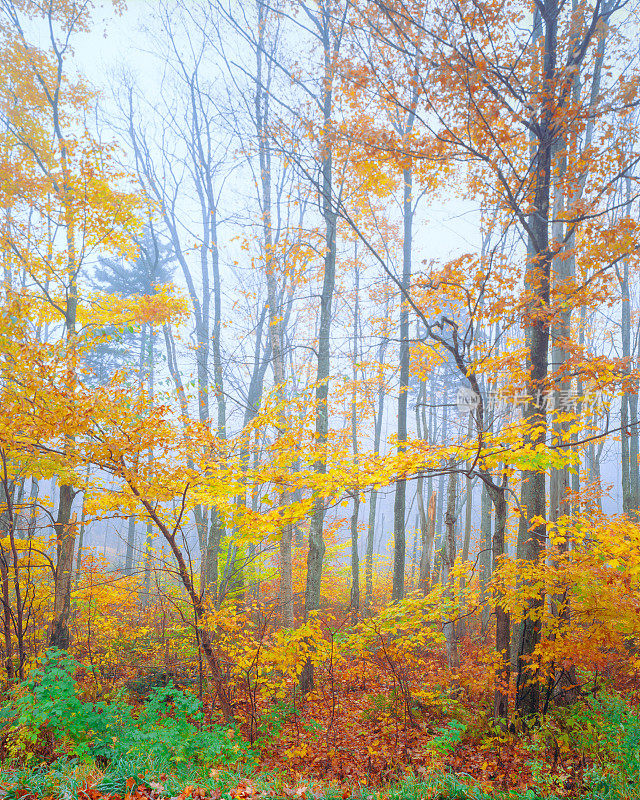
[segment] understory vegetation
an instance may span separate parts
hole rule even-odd
[[[368,797],[403,800],[437,798],[631,798],[639,795],[640,719],[637,710],[637,660],[634,641],[622,635],[616,646],[612,619],[602,618],[611,635],[608,650],[582,657],[575,680],[580,689],[569,704],[546,682],[540,715],[507,723],[493,718],[494,666],[477,605],[477,582],[470,580],[465,589],[470,611],[458,616],[460,665],[454,673],[448,668],[441,619],[441,586],[432,597],[411,592],[401,603],[381,606],[353,625],[346,597],[290,631],[280,628],[274,604],[238,604],[238,595],[224,614],[213,612],[210,621],[235,717],[230,725],[223,717],[193,629],[175,610],[179,592],[159,574],[155,595],[141,611],[134,584],[110,573],[107,562],[89,560],[84,575],[90,598],[79,589],[74,617],[75,643],[69,652],[51,648],[29,667],[27,679],[8,690],[1,719],[1,784],[10,798],[205,798],[327,798]],[[299,678],[309,657],[314,663],[314,689],[302,695]],[[337,579],[332,594],[336,599],[349,588]],[[564,658],[571,653],[571,636],[564,636]],[[164,603],[172,597],[174,613]]]

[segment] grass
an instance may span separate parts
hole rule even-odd
[[[332,786],[321,787],[316,783],[302,783],[297,787],[284,787],[282,776],[274,773],[253,774],[218,771],[208,774],[200,768],[185,767],[176,771],[175,765],[164,764],[151,757],[145,759],[118,759],[108,765],[102,775],[93,764],[81,764],[71,759],[60,759],[53,763],[29,769],[19,768],[4,770],[0,775],[0,784],[5,788],[4,800],[23,800],[51,798],[58,800],[77,800],[87,780],[105,797],[116,795],[126,799],[133,778],[137,785],[155,789],[157,797],[176,798],[188,786],[206,789],[220,800],[236,800],[249,785],[248,798],[265,796],[285,800],[341,800],[349,796],[342,787]],[[528,789],[524,791],[486,791],[474,783],[472,777],[462,774],[434,774],[421,779],[412,778],[375,790],[365,786],[350,787],[351,797],[366,800],[565,800],[565,796]],[[633,800],[640,797],[640,785],[621,784],[615,774],[594,776],[590,789],[576,796],[583,800]]]

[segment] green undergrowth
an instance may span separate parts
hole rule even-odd
[[[69,755],[80,761],[92,759],[105,764],[122,759],[153,758],[162,761],[172,768],[184,764],[223,765],[229,767],[255,762],[256,755],[231,726],[205,725],[199,700],[169,684],[155,688],[140,709],[136,709],[121,696],[109,702],[85,702],[79,697],[74,678],[79,665],[66,652],[52,649],[45,654],[40,665],[31,672],[29,679],[14,691],[9,702],[0,713],[5,761],[26,766],[34,766],[56,755]],[[63,752],[47,752],[42,743],[48,741]]]
[[[115,795],[126,796],[129,778],[134,778],[136,783],[154,788],[159,784],[158,776],[162,775],[162,791],[159,796],[169,798],[177,796],[187,785],[201,787],[215,792],[219,800],[234,800],[236,787],[249,777],[245,772],[223,772],[213,779],[197,769],[187,767],[164,774],[163,764],[150,758],[135,760],[118,758],[110,764],[95,787],[106,796]],[[425,780],[411,780],[375,790],[365,787],[354,787],[352,798],[366,800],[565,800],[566,796],[530,789],[522,792],[512,791],[487,792],[476,786],[471,778],[464,775],[444,774],[428,776]],[[80,769],[74,759],[60,759],[51,764],[30,768],[10,768],[3,771],[0,777],[4,800],[16,800],[25,796],[25,789],[32,798],[54,798],[61,800],[77,800],[87,774],[86,769]],[[577,796],[582,800],[633,800],[640,797],[640,788],[627,782],[624,786],[613,774],[597,775],[589,788]],[[281,792],[282,778],[272,774],[254,775],[250,778],[256,797],[268,796],[277,800],[289,800],[293,795],[293,791]],[[315,783],[313,790],[296,795],[304,800],[340,800],[345,795],[340,787],[318,787]]]
[[[495,791],[487,792],[473,784],[473,779],[463,775],[446,774],[437,776],[431,776],[424,782],[406,782],[383,793],[384,798],[390,800],[567,800],[567,795],[549,793],[544,790],[530,788],[523,791]],[[625,791],[609,782],[600,781],[574,796],[582,800],[633,800],[640,797],[640,789],[628,787]],[[373,800],[378,800],[375,794]]]
[[[357,784],[345,788],[300,778],[300,785],[291,786],[291,776],[259,770],[259,752],[248,745],[231,726],[206,725],[198,700],[170,684],[154,688],[143,705],[135,709],[120,695],[108,703],[82,701],[73,678],[79,665],[64,651],[49,650],[26,682],[14,690],[0,715],[3,764],[0,774],[0,798],[55,798],[59,800],[76,800],[87,782],[105,796],[125,797],[131,781],[154,790],[156,797],[177,798],[186,786],[204,787],[220,800],[265,797],[305,800],[340,800],[346,796],[368,800],[562,800],[570,794],[586,800],[640,800],[640,718],[636,710],[615,694],[602,695],[543,716],[518,741],[522,762],[514,763],[514,770],[527,765],[536,788],[518,792],[488,791],[469,775],[445,773],[407,780],[378,789]],[[475,725],[452,718],[434,734],[427,748],[444,757],[472,740],[482,747],[503,735],[507,744],[509,736],[477,720]],[[584,786],[575,788],[573,794],[566,792],[557,773],[549,769],[549,753],[563,751],[584,757]],[[242,786],[250,785],[250,791],[243,793]]]
[[[7,767],[0,773],[0,785],[4,791],[0,794],[6,800],[24,797],[25,790],[33,798],[54,798],[61,800],[76,800],[87,782],[106,797],[113,795],[126,796],[133,778],[136,784],[152,788],[163,786],[160,796],[169,798],[179,794],[185,786],[194,786],[217,790],[229,797],[229,793],[243,778],[245,772],[231,772],[220,770],[215,779],[200,765],[187,764],[179,765],[156,758],[149,754],[145,757],[120,757],[113,760],[102,771],[90,762],[80,762],[73,758],[60,758],[50,764],[42,764],[32,767]]]

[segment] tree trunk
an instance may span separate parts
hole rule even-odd
[[[422,577],[425,570],[430,573],[430,555],[427,551],[428,519],[424,499],[424,477],[421,473],[418,477],[416,484],[416,497],[418,509],[418,514],[417,525],[420,532],[421,552],[419,571],[419,583],[421,587],[428,578],[426,576]]]
[[[449,602],[449,614],[453,613],[454,603],[454,592],[452,572],[456,556],[455,522],[456,488],[457,483],[454,462],[450,460],[449,465],[450,470],[449,474],[447,494],[447,506],[445,518],[445,530],[442,565],[442,581],[445,588],[445,597]],[[445,621],[443,625],[448,665],[451,672],[456,673],[460,666],[456,633],[456,625],[454,621]]]
[[[463,544],[462,560],[466,562],[469,558],[469,554],[471,535],[471,528],[473,504],[473,482],[471,474],[472,464],[470,461],[467,466],[469,470],[465,478],[466,505],[465,512],[465,526]],[[468,423],[468,437],[470,440],[473,433],[473,414],[470,413]]]
[[[11,685],[15,679],[15,673],[13,649],[12,626],[12,614],[9,583],[9,567],[7,557],[7,551],[0,545],[0,579],[2,583],[3,628],[5,652],[5,666],[8,684]]]
[[[431,554],[433,547],[435,532],[436,493],[434,490],[430,496],[428,507],[428,514],[426,522],[426,534],[423,539],[420,563],[420,571],[419,575],[420,581],[420,589],[423,595],[427,595],[431,587]]]
[[[596,448],[594,441],[589,443],[588,451],[590,467],[589,470],[589,482],[596,487],[595,504],[595,510],[602,514],[601,479],[600,460],[605,441],[604,437]]]
[[[216,435],[224,440],[227,434],[226,425],[226,398],[224,390],[221,341],[222,321],[221,307],[222,295],[219,262],[219,256],[217,222],[217,208],[210,174],[207,174],[206,189],[208,200],[209,216],[209,234],[211,245],[211,261],[213,281],[213,302],[214,310],[211,337],[212,353],[214,365],[214,385],[217,409],[217,418]],[[215,514],[216,522],[216,535],[212,543],[210,535],[207,546],[213,545],[214,552],[207,551],[205,562],[206,566],[204,587],[205,591],[209,589],[212,563],[215,559],[217,572],[217,555],[226,532],[221,515],[216,510]],[[216,586],[213,586],[214,602],[220,602],[216,595]]]
[[[322,109],[321,178],[320,201],[325,227],[325,247],[323,283],[321,292],[316,381],[316,442],[320,452],[313,468],[321,480],[326,473],[326,446],[329,428],[328,399],[330,368],[330,342],[336,269],[337,227],[337,213],[333,196],[333,160],[332,127],[334,62],[339,50],[340,38],[334,36],[332,29],[332,12],[324,0],[321,1],[316,18],[322,41],[324,65],[324,71],[321,82],[320,105]],[[323,531],[325,511],[325,498],[319,493],[315,500],[310,522],[304,618],[320,607],[322,570],[325,551]],[[313,689],[313,666],[310,657],[306,662],[300,677],[300,686],[303,693]]]
[[[621,440],[623,512],[627,514],[636,514],[638,509],[638,436],[637,415],[637,395],[626,391],[621,397]],[[623,356],[627,361],[627,370],[631,369],[631,302],[629,280],[629,263],[626,258],[623,262],[623,272],[620,279],[621,291],[621,329]]]
[[[30,505],[31,507],[28,526],[27,538],[30,540],[35,535],[38,513],[38,508],[37,506],[39,494],[39,481],[35,477],[32,481],[30,500]]]
[[[435,548],[436,552],[441,549],[444,536],[444,509],[445,487],[445,474],[441,473],[438,480],[437,499],[436,531],[437,533],[436,546]],[[442,425],[442,433],[441,440],[444,447],[448,445],[447,438],[447,429],[448,407],[446,401],[444,405]],[[434,567],[436,566],[434,557]]]
[[[70,644],[69,624],[71,591],[71,583],[75,545],[76,528],[75,519],[72,519],[71,510],[75,493],[71,485],[63,484],[60,488],[60,495],[57,519],[54,526],[56,534],[57,550],[55,590],[52,622],[49,640],[49,646],[67,650]]]
[[[170,375],[173,381],[179,403],[183,427],[186,433],[189,417],[188,402],[178,365],[175,342],[170,324],[164,324],[163,329],[167,362]],[[200,591],[206,591],[206,575],[208,532],[208,508],[196,503],[193,510],[198,540],[201,560],[200,569]],[[135,518],[129,518],[129,533],[127,549],[127,564],[131,553],[131,570],[133,566],[133,555],[135,543]],[[190,469],[194,468],[193,458],[189,455],[187,462]]]
[[[358,492],[355,492],[353,498],[353,508],[351,518],[351,586],[350,599],[351,621],[354,625],[357,623],[360,609],[360,590],[359,586],[360,574],[358,546],[358,523],[360,504],[360,497]]]
[[[492,503],[490,495],[485,484],[483,482],[481,498],[481,543],[482,551],[480,560],[481,570],[481,600],[483,608],[482,613],[482,629],[485,630],[489,619],[488,592],[488,588],[491,577],[492,556],[492,522],[491,515]]]
[[[151,587],[151,578],[153,559],[153,524],[147,520],[146,528],[144,558],[144,568],[143,583],[140,598],[142,610],[149,606]]]
[[[358,431],[357,427],[358,413],[358,393],[359,331],[359,280],[360,276],[357,258],[357,240],[354,249],[354,267],[355,289],[352,360],[351,432],[353,457],[356,470],[358,463]],[[360,503],[360,491],[358,485],[353,494],[353,506],[351,520],[351,589],[350,598],[351,620],[352,624],[357,624],[360,608],[360,571],[358,545],[358,526]]]
[[[125,574],[131,576],[133,573],[133,568],[135,551],[136,515],[130,515],[128,519],[128,528],[124,570]],[[140,394],[143,391],[145,376],[149,366],[149,362],[147,350],[146,339],[148,325],[144,324],[142,328],[139,357],[138,358],[138,390]],[[170,371],[173,377],[172,362],[172,357],[176,354],[170,353],[167,349],[167,359]],[[167,326],[164,325],[165,339],[169,348]],[[184,401],[186,405],[186,396]]]
[[[76,528],[71,512],[75,491],[71,484],[60,485],[58,513],[54,528],[56,535],[56,547],[57,555],[55,579],[53,617],[50,632],[50,646],[68,650],[70,642],[69,626],[71,585]],[[56,143],[59,149],[61,174],[60,197],[64,212],[64,232],[66,244],[66,297],[64,325],[67,343],[71,345],[76,337],[78,294],[77,282],[80,265],[77,257],[75,236],[76,224],[73,195],[73,190],[66,139],[60,126],[60,118],[58,114],[58,105],[59,97],[56,92],[52,105]],[[65,444],[65,449],[74,441],[69,437]]]
[[[2,544],[2,539],[8,539],[10,528],[13,522],[11,511],[12,507],[11,496],[14,490],[13,482],[9,481],[6,469],[6,461],[2,450],[3,463],[5,467],[2,485],[4,496],[4,502],[0,508],[0,574],[4,647],[4,659],[8,685],[12,685],[15,679],[14,651],[13,638],[13,613],[11,601],[8,550]]]
[[[398,452],[403,452],[407,438],[407,418],[410,348],[409,341],[409,310],[406,298],[410,289],[411,271],[413,210],[412,205],[412,168],[404,168],[403,173],[403,257],[402,288],[400,312],[400,365],[397,430]],[[394,506],[394,544],[392,600],[396,602],[402,599],[404,595],[406,548],[405,526],[406,494],[406,480],[401,479],[396,482]]]
[[[281,623],[284,628],[292,629],[294,625],[293,590],[293,564],[292,559],[293,529],[291,525],[284,525],[282,531],[279,543],[280,565],[281,572],[280,577],[279,598]],[[284,492],[281,496],[281,504],[284,505],[284,500],[287,496]]]
[[[136,519],[135,515],[130,515],[128,518],[128,527],[126,548],[124,574],[129,576],[133,575],[133,569],[135,545],[136,523]]]
[[[369,513],[367,531],[367,546],[365,566],[365,609],[370,610],[373,598],[373,565],[374,543],[377,503],[377,491],[374,487],[371,491],[369,505]]]
[[[80,579],[82,568],[82,554],[84,543],[84,539],[86,520],[86,489],[83,493],[83,497],[81,511],[81,515],[79,536],[76,560],[75,579],[74,585],[77,588]],[[89,476],[89,466],[87,469],[87,480]]]
[[[418,478],[416,490],[419,520],[420,539],[421,543],[419,567],[419,588],[423,595],[428,594],[430,587],[431,565],[431,552],[433,545],[433,534],[432,521],[435,525],[435,497],[432,497],[432,486],[433,480],[430,472],[427,482],[427,494],[429,498],[428,515],[425,510],[424,497],[424,477],[421,473]],[[426,441],[431,441],[430,431],[427,427],[427,421],[425,409],[426,403],[426,383],[423,379],[420,384],[416,409],[416,423],[418,436]],[[416,333],[416,338],[420,339],[420,329]],[[433,383],[432,386],[432,400],[431,405],[433,405]]]
[[[548,366],[549,321],[544,312],[550,301],[550,277],[552,253],[549,243],[549,227],[552,155],[554,143],[554,109],[549,101],[539,111],[540,121],[536,128],[531,174],[535,175],[532,207],[528,220],[529,235],[527,268],[525,280],[526,286],[532,297],[526,331],[527,359],[526,363],[528,400],[524,412],[524,421],[528,428],[524,441],[533,449],[545,443],[547,424],[545,397]],[[540,696],[537,668],[532,658],[541,636],[541,611],[544,600],[541,592],[530,599],[522,628],[516,692],[516,709],[520,715],[532,715],[538,713]],[[546,476],[544,471],[526,470],[522,472],[521,503],[526,516],[522,539],[518,543],[518,557],[537,564],[546,542]],[[544,0],[544,54],[541,80],[542,96],[553,96],[556,70],[558,0]],[[538,23],[541,36],[543,24],[541,19]]]
[[[471,537],[471,525],[473,505],[473,480],[469,471],[465,478],[465,524],[462,553],[462,561],[466,563],[469,559],[469,553]],[[460,612],[463,616],[466,603],[465,595],[466,583],[464,576],[462,576],[460,586]],[[461,639],[466,633],[466,620],[462,615],[457,628],[458,639]],[[473,414],[470,412],[468,423],[468,438],[471,438],[473,431]],[[471,470],[472,464],[468,461],[468,469]]]
[[[508,705],[511,661],[510,650],[510,620],[508,612],[502,607],[502,597],[497,596],[495,608],[496,618],[496,652],[499,658],[494,696],[494,718],[496,722],[503,721],[506,729],[508,722],[509,710]],[[507,519],[507,507],[504,488],[491,492],[495,510],[495,530],[493,538],[493,559],[494,569],[498,569],[504,554],[505,546],[505,534]]]
[[[365,608],[370,609],[373,596],[372,578],[377,499],[378,491],[374,488],[371,492],[370,497],[369,514],[367,536],[367,548],[365,570]],[[379,370],[377,408],[375,416],[374,437],[374,455],[378,455],[380,450],[382,427],[384,411],[385,392],[384,379],[382,368],[388,343],[387,337],[382,337],[378,348],[377,361]],[[389,306],[389,296],[387,292],[385,302],[385,317],[388,316]]]
[[[208,528],[208,537],[207,541],[204,574],[204,584],[216,605],[219,603],[219,589],[220,579],[218,562],[222,545],[224,529],[219,520],[219,513],[216,507],[212,506],[210,509],[210,520]]]
[[[274,238],[272,220],[272,196],[271,151],[269,132],[270,95],[268,90],[271,80],[271,59],[264,64],[265,44],[268,7],[262,0],[257,0],[258,28],[258,39],[256,49],[256,78],[254,104],[260,174],[264,269],[266,278],[269,320],[269,334],[271,345],[273,375],[277,396],[281,406],[280,427],[284,430],[287,425],[284,409],[286,375],[285,370],[283,324],[284,317],[277,277],[278,264],[274,250]],[[279,597],[281,622],[284,627],[292,628],[294,624],[292,578],[293,574],[292,559],[293,530],[291,525],[285,525],[282,530],[279,549],[280,555],[280,582]],[[288,492],[282,492],[279,504],[284,507],[288,501]],[[268,73],[263,76],[264,67]]]

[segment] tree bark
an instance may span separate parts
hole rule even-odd
[[[621,397],[621,441],[623,512],[627,514],[636,514],[638,510],[638,437],[637,414],[637,395],[627,391]],[[620,278],[621,294],[621,330],[623,358],[627,359],[627,370],[630,370],[631,354],[631,301],[629,281],[629,264],[628,259],[624,259]],[[630,201],[628,201],[627,213],[630,213]],[[629,187],[626,194],[630,195]]]
[[[547,389],[548,353],[550,331],[548,317],[545,313],[550,301],[550,274],[552,254],[549,241],[549,229],[552,157],[554,142],[554,109],[548,100],[541,109],[533,146],[532,173],[535,177],[532,207],[528,220],[529,234],[527,266],[525,284],[532,297],[525,334],[527,350],[527,401],[524,411],[524,421],[528,429],[524,439],[533,449],[545,443],[547,424],[545,397]],[[529,601],[522,627],[516,694],[516,711],[523,716],[538,713],[540,696],[537,669],[533,659],[541,634],[540,620],[543,598],[540,592]],[[525,520],[518,543],[518,557],[537,564],[546,542],[546,476],[543,470],[523,470],[521,482],[521,499]],[[544,50],[541,80],[541,97],[552,97],[556,70],[558,0],[544,0],[544,10],[534,27],[534,43],[544,34]]]
[[[456,520],[455,508],[456,502],[456,487],[457,483],[454,462],[452,461],[448,464],[450,469],[448,481],[447,498],[447,506],[445,518],[445,530],[442,565],[442,582],[445,589],[445,597],[449,602],[450,613],[452,613],[454,604],[454,596],[452,572],[456,556],[455,524]],[[443,624],[448,665],[450,670],[455,674],[459,669],[460,665],[456,633],[456,622],[446,620]]]
[[[79,583],[82,567],[82,553],[84,542],[84,538],[86,523],[86,488],[83,492],[83,496],[81,510],[81,514],[79,535],[76,562],[74,586],[77,588]],[[88,465],[86,475],[88,480],[90,473],[90,465]]]
[[[482,629],[486,629],[489,617],[489,607],[487,603],[488,595],[488,586],[491,578],[492,556],[492,520],[491,516],[492,504],[491,497],[485,484],[483,482],[481,498],[481,543],[482,551],[480,560],[481,570],[481,600],[483,608],[482,615]]]
[[[413,176],[411,168],[404,168],[403,173],[403,252],[402,293],[400,297],[400,364],[397,429],[398,452],[403,452],[407,438],[407,419],[410,347],[409,342],[409,310],[406,298],[410,288],[411,274],[413,209],[412,204],[412,188]],[[396,482],[394,505],[394,544],[392,600],[396,602],[404,598],[405,586],[406,537],[405,532],[406,522],[405,518],[406,508],[406,480],[401,479]]]
[[[436,555],[442,548],[442,544],[444,537],[444,499],[446,494],[445,489],[445,475],[442,471],[438,479],[437,500],[436,531],[437,535],[435,548],[434,561],[434,577],[432,583],[438,581],[439,577],[436,571]],[[447,431],[448,405],[445,399],[443,414],[441,436],[441,440],[444,447],[447,443]],[[440,571],[442,565],[440,563]]]
[[[358,413],[358,392],[359,332],[359,280],[360,276],[357,258],[357,241],[354,247],[354,266],[355,290],[352,360],[351,432],[353,460],[357,470],[358,461],[358,431],[357,427]],[[357,624],[360,608],[360,569],[358,545],[358,526],[360,503],[360,490],[358,485],[352,494],[353,506],[351,520],[351,587],[350,598],[351,620],[353,625]]]
[[[316,382],[316,417],[315,421],[316,443],[320,451],[314,466],[315,473],[322,478],[326,473],[326,446],[329,428],[328,399],[330,370],[331,332],[336,271],[337,225],[337,213],[333,192],[333,145],[332,141],[334,61],[339,51],[342,36],[333,31],[333,12],[325,0],[321,0],[313,18],[318,31],[322,47],[323,65],[320,94],[318,99],[322,114],[322,121],[319,198],[325,229],[324,271],[320,302]],[[315,499],[310,523],[304,617],[308,620],[309,614],[320,607],[322,568],[326,548],[323,533],[325,510],[325,498],[319,493]],[[300,677],[300,686],[303,693],[311,690],[313,686],[313,664],[308,658]]]
[[[370,495],[369,516],[367,534],[367,547],[365,569],[365,609],[370,609],[373,596],[373,561],[377,498],[378,491],[373,487]],[[389,339],[383,335],[378,346],[377,361],[379,371],[378,386],[377,409],[375,413],[374,436],[374,454],[378,456],[380,449],[385,397],[384,376],[382,370]],[[385,301],[385,317],[389,314],[389,294],[387,293]]]
[[[497,597],[495,606],[496,622],[496,652],[499,658],[494,695],[494,721],[503,721],[505,729],[508,723],[509,711],[508,706],[511,662],[510,649],[510,620],[508,612],[503,608],[501,597]],[[494,568],[498,569],[504,554],[505,546],[505,534],[507,519],[507,507],[504,488],[500,491],[491,492],[495,510],[495,530],[493,538],[493,558]]]
[[[420,561],[419,583],[422,594],[426,596],[431,588],[431,554],[433,547],[435,533],[436,493],[434,490],[430,496],[427,515],[425,535],[422,542],[421,556]]]
[[[71,584],[75,546],[76,525],[71,513],[72,506],[75,493],[72,486],[64,483],[60,488],[60,495],[57,518],[54,527],[56,534],[56,575],[52,623],[50,631],[49,642],[50,646],[66,650],[70,644],[70,636],[68,623],[70,614]]]
[[[260,173],[264,268],[267,286],[269,322],[269,334],[271,345],[273,375],[277,396],[281,406],[280,427],[284,430],[287,425],[284,407],[286,374],[285,370],[283,324],[284,317],[277,277],[278,264],[274,247],[274,236],[272,218],[272,191],[271,150],[269,128],[270,97],[269,90],[271,80],[270,59],[264,64],[268,7],[262,0],[257,0],[258,28],[258,37],[256,49],[256,79],[254,104]],[[293,628],[294,623],[292,582],[293,578],[292,552],[293,530],[291,524],[283,526],[279,544],[280,560],[280,613],[282,625],[287,628]],[[287,504],[289,496],[287,492],[282,492],[279,502],[283,507]]]

